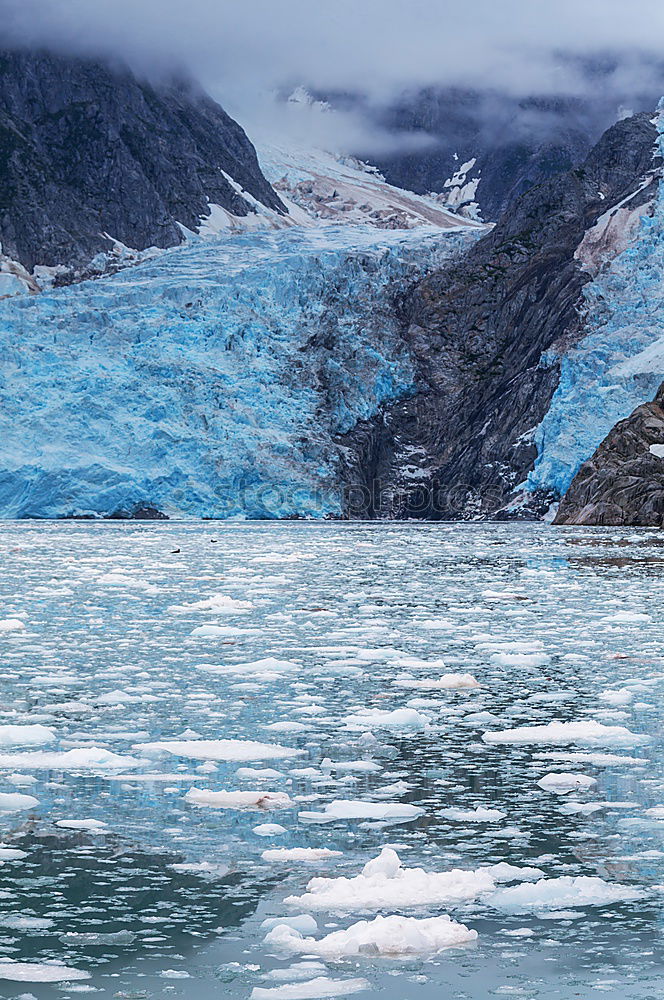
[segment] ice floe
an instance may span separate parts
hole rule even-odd
[[[359,978],[343,980],[318,977],[312,980],[305,982],[290,983],[275,987],[254,987],[250,996],[250,1000],[317,1000],[325,998],[335,998],[354,994],[370,988],[370,983],[365,979]]]
[[[212,740],[169,740],[134,744],[132,749],[148,755],[164,753],[199,760],[235,762],[292,758],[302,755],[303,751],[275,744],[267,744],[249,740],[234,740],[230,739]]]
[[[186,614],[192,612],[211,612],[222,615],[243,615],[254,609],[255,605],[252,601],[237,600],[225,595],[218,594],[205,599],[187,604],[169,606],[167,610],[175,614]]]
[[[438,678],[431,678],[419,679],[408,676],[404,677],[397,677],[394,683],[397,686],[414,689],[433,690],[458,690],[480,688],[479,683],[474,676],[469,673],[447,673]]]
[[[0,746],[7,747],[45,745],[54,742],[56,737],[53,730],[40,724],[32,725],[0,725]]]
[[[0,980],[7,980],[17,982],[48,983],[69,982],[84,980],[90,978],[90,973],[55,963],[36,963],[20,962],[7,959],[3,959],[0,963]]]
[[[424,732],[429,726],[429,718],[414,709],[402,708],[393,710],[368,709],[346,717],[343,721],[347,728],[352,729],[370,730],[374,728],[393,730],[404,732]]]
[[[261,856],[263,861],[270,862],[289,862],[294,861],[313,862],[341,857],[344,856],[342,852],[325,848],[316,848],[297,847],[293,848],[269,849],[263,852]]]
[[[440,815],[452,820],[464,822],[496,822],[505,818],[506,814],[500,810],[478,806],[474,809],[466,810],[452,807],[440,810]]]
[[[423,808],[408,803],[380,802],[375,802],[364,800],[336,800],[324,805],[324,812],[303,811],[298,814],[298,821],[306,823],[327,823],[343,820],[391,820],[408,821],[415,819],[424,813]]]
[[[553,792],[557,794],[567,794],[573,791],[587,791],[597,786],[597,781],[589,776],[579,774],[554,772],[544,776],[536,783],[544,790]]]
[[[474,871],[455,869],[445,872],[432,872],[419,868],[403,868],[399,857],[393,849],[384,848],[378,858],[368,863],[359,875],[352,877],[325,878],[317,877],[309,881],[305,895],[286,897],[287,904],[313,910],[327,910],[341,912],[391,910],[400,910],[422,906],[447,905],[472,900],[494,889],[496,882],[489,872],[481,869]]]
[[[100,771],[138,767],[141,762],[135,757],[116,754],[108,750],[95,747],[86,747],[57,752],[33,751],[9,754],[0,754],[0,769],[9,768],[48,769],[70,771]]]
[[[242,791],[229,791],[223,790],[217,792],[192,788],[184,796],[186,802],[198,806],[208,807],[216,809],[251,809],[270,810],[290,808],[294,804],[288,795],[282,792]]]
[[[512,910],[517,912],[541,909],[559,909],[563,907],[603,906],[623,902],[630,902],[642,898],[644,894],[642,890],[629,886],[608,882],[597,876],[563,876],[558,878],[542,879],[534,883],[525,883],[496,891],[490,898],[491,905],[501,909]]]
[[[24,631],[26,627],[24,622],[20,619],[16,618],[7,618],[5,619],[0,619],[0,633],[8,633]]]
[[[12,813],[32,809],[39,805],[39,800],[33,796],[17,793],[0,793],[0,813]]]
[[[577,722],[551,722],[545,725],[520,727],[499,732],[485,732],[482,738],[485,743],[494,744],[568,744],[573,743],[589,746],[621,746],[630,747],[648,742],[649,738],[644,735],[638,735],[621,726],[607,726],[595,721],[579,721]]]
[[[359,921],[345,930],[333,932],[318,940],[305,936],[287,925],[279,925],[268,933],[265,943],[281,951],[319,956],[327,960],[334,960],[365,955],[394,957],[414,955],[434,954],[443,950],[469,944],[477,939],[477,932],[451,919],[448,915],[426,918],[405,917],[397,915],[379,916],[370,921]]]

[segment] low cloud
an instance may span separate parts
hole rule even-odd
[[[664,5],[658,0],[488,0],[461,5],[457,0],[271,0],[89,0],[0,0],[0,30],[7,42],[56,47],[73,53],[118,56],[140,71],[153,74],[179,65],[195,76],[226,106],[259,122],[275,93],[303,83],[313,90],[361,92],[373,103],[387,102],[406,89],[443,85],[490,88],[511,94],[583,94],[593,87],[593,75],[588,73],[588,57],[603,60],[601,86],[628,103],[633,94],[651,91],[660,75],[660,53],[664,51]],[[375,126],[370,133],[365,119],[351,112],[325,116],[310,110],[309,126],[338,133],[349,144],[360,130],[369,146],[389,141]],[[283,128],[299,128],[304,119],[281,108]]]

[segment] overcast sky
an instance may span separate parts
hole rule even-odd
[[[559,51],[583,54],[617,49],[626,55],[620,73],[629,87],[640,81],[633,53],[664,54],[664,2],[660,0],[383,0],[0,0],[0,24],[18,36],[34,42],[56,43],[74,51],[111,51],[146,69],[178,61],[196,74],[221,102],[234,108],[255,103],[258,95],[275,87],[302,82],[322,88],[360,89],[379,99],[407,87],[438,83],[489,84],[515,92],[571,92],[582,85],[568,67],[562,70]]]

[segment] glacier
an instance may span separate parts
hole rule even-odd
[[[413,367],[402,342],[395,302],[412,281],[482,232],[476,228],[449,230],[429,226],[406,231],[326,224],[310,228],[198,237],[117,273],[75,285],[0,300],[0,433],[1,437],[0,514],[4,518],[130,516],[153,509],[169,517],[250,518],[339,516],[344,508],[335,473],[341,454],[334,437],[376,413],[384,402],[413,392]]]
[[[560,361],[560,381],[548,412],[533,434],[538,457],[525,485],[526,490],[563,496],[583,462],[589,458],[616,423],[627,416],[640,404],[654,397],[664,377],[664,185],[661,181],[650,214],[642,217],[635,239],[585,286],[582,313],[584,320],[584,337],[576,346],[564,353],[546,352],[541,363],[548,365]],[[664,157],[664,103],[657,117],[658,139],[656,152]]]

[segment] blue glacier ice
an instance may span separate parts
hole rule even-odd
[[[0,300],[0,517],[94,516],[152,506],[170,516],[222,517],[323,516],[342,511],[334,473],[340,454],[333,437],[376,413],[381,404],[412,391],[413,372],[390,303],[418,273],[436,264],[473,234],[430,229],[392,232],[365,226],[329,226],[196,239],[115,275],[39,294]]]
[[[536,464],[527,481],[526,488],[564,494],[582,463],[589,458],[614,425],[655,394],[664,379],[664,184],[660,183],[651,215],[642,218],[636,239],[585,287],[583,308],[585,336],[575,347],[561,357],[561,379],[550,408],[534,435],[538,453]],[[658,116],[659,152],[664,155],[664,113]],[[541,359],[545,365],[558,359],[553,351]]]

